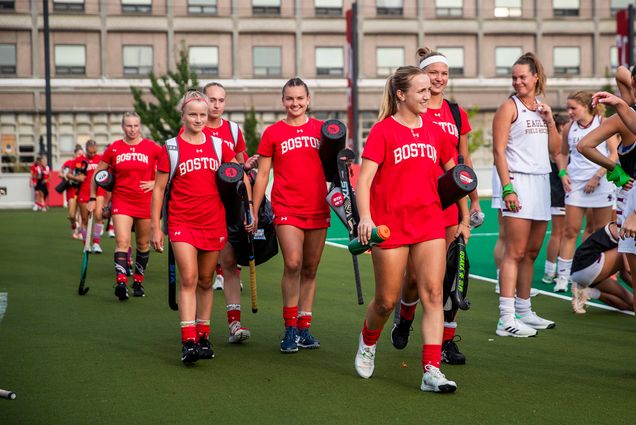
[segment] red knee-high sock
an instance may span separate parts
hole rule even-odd
[[[400,310],[400,314],[402,318],[406,320],[413,321],[418,301],[415,301],[417,302],[405,304],[404,302],[401,302]]]
[[[210,331],[210,320],[203,320],[197,319],[195,323],[196,333],[196,339],[198,340],[203,337],[205,339],[209,339]]]
[[[426,365],[431,365],[437,368],[441,367],[440,366],[441,360],[441,344],[424,344],[422,347],[422,366],[425,371]]]
[[[443,342],[445,342],[453,339],[455,335],[456,330],[456,326],[454,327],[450,327],[445,325],[444,327],[443,334]]]
[[[285,325],[285,327],[297,327],[298,315],[298,306],[288,307],[283,306],[283,317]]]
[[[240,322],[241,318],[241,308],[240,304],[229,304],[226,306],[227,314],[227,320],[229,325],[236,321]]]
[[[312,319],[312,313],[310,312],[304,311],[300,311],[298,317],[297,326],[299,330],[306,329],[310,328]]]
[[[182,321],[181,324],[181,337],[182,343],[189,341],[196,341],[196,334],[197,334],[195,322],[193,321]]]
[[[365,319],[362,332],[363,340],[364,344],[368,346],[375,345],[380,336],[383,329],[382,327],[378,329],[373,329],[375,330],[368,329],[366,320]]]

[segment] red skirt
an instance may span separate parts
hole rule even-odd
[[[168,236],[171,242],[184,242],[189,244],[200,250],[207,251],[221,251],[224,247],[227,241],[227,228],[213,229],[198,229],[187,226],[189,225],[174,223],[168,223]]]

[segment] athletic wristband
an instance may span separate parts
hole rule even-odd
[[[504,185],[502,189],[502,198],[503,198],[508,195],[512,194],[516,194],[516,193],[512,184],[513,183],[507,183],[509,184]]]
[[[621,187],[628,183],[630,179],[630,177],[622,168],[619,164],[616,164],[613,170],[607,172],[606,176],[607,180],[614,183],[617,187]]]
[[[562,169],[558,172],[558,176],[561,177],[563,177],[567,175],[568,173],[567,174],[567,169]]]
[[[96,197],[91,197],[90,196],[89,201],[96,201]]]

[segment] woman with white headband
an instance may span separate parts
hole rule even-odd
[[[449,68],[447,57],[426,47],[418,50],[419,66],[429,77],[431,84],[431,96],[425,116],[442,129],[452,147],[453,156],[456,163],[458,154],[463,156],[467,164],[472,167],[472,162],[469,155],[467,137],[471,129],[465,110],[444,98],[444,91],[447,86],[449,78]],[[406,347],[416,308],[419,300],[413,271],[413,267],[409,267],[402,294],[399,321],[395,324],[391,333],[391,339],[395,348],[402,349]],[[458,211],[458,205],[452,205],[443,211],[443,218],[445,230],[446,248],[461,233],[467,241],[469,236],[470,216],[468,211]],[[457,324],[454,317],[451,322],[444,322],[444,326],[442,350],[442,361],[451,364],[464,364],[466,360],[464,355],[460,352],[454,340]],[[481,213],[477,189],[470,194],[471,205],[470,213]]]
[[[537,330],[555,328],[555,322],[539,317],[531,308],[530,293],[534,269],[534,263],[543,243],[551,211],[549,174],[551,170],[549,158],[549,153],[556,157],[559,153],[560,141],[551,108],[536,97],[544,93],[546,80],[542,65],[533,53],[525,53],[512,66],[512,86],[515,92],[498,109],[493,119],[493,153],[498,175],[502,185],[502,212],[505,235],[505,248],[499,276],[500,290],[499,308],[500,316],[495,333],[500,336],[525,337],[536,336]]]

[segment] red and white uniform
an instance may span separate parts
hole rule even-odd
[[[225,212],[216,184],[216,173],[222,162],[229,162],[234,158],[235,154],[226,144],[222,144],[222,161],[218,159],[210,138],[206,136],[205,144],[195,145],[187,142],[178,135],[177,140],[179,151],[179,162],[172,180],[170,190],[170,199],[168,207],[168,236],[172,242],[186,242],[201,250],[210,251],[222,250],[227,240],[227,234]],[[164,146],[161,152],[157,166],[158,171],[170,173],[170,162],[167,150]]]
[[[95,171],[98,165],[101,160],[101,155],[97,154],[90,159],[84,156],[76,159],[80,162],[86,161],[87,165],[86,172],[86,178],[81,184],[79,188],[78,197],[78,202],[83,203],[88,203],[90,199],[90,185],[92,180],[94,176]],[[97,189],[97,196],[103,196],[107,193],[104,189],[98,186]]]
[[[40,178],[41,174],[41,168],[39,164],[33,163],[30,166],[30,172],[32,185],[35,186]]]
[[[445,227],[437,187],[440,164],[444,164],[453,158],[452,148],[445,140],[444,132],[439,127],[423,117],[423,126],[412,130],[400,124],[391,116],[373,125],[361,157],[376,162],[379,166],[371,186],[370,199],[371,216],[376,225],[387,225],[391,232],[391,238],[378,245],[382,248],[393,248],[434,239],[445,239]]]
[[[472,130],[468,118],[467,114],[463,108],[459,107],[461,122],[461,135],[458,130],[450,108],[447,102],[443,100],[441,108],[437,109],[428,107],[426,115],[442,129],[445,134],[449,136],[446,140],[450,143],[453,149],[453,158],[457,164],[459,144],[459,136],[467,134]],[[444,210],[445,227],[459,225],[459,212],[456,204],[453,204]],[[440,176],[445,171],[440,168]]]
[[[219,137],[229,148],[237,154],[246,151],[246,144],[242,132],[239,127],[238,132],[237,140],[235,142],[231,131],[230,123],[226,120],[222,119],[222,122],[220,126],[216,128],[208,127],[204,127],[203,132],[209,136]]]
[[[156,163],[161,153],[161,147],[151,140],[142,139],[138,144],[131,145],[122,140],[115,141],[107,148],[102,157],[102,161],[108,163],[115,179],[115,184],[111,197],[113,215],[121,214],[136,218],[150,219],[150,206],[152,191],[145,192],[140,187],[141,181],[155,180]]]
[[[62,170],[62,176],[66,173],[71,173],[77,168],[81,168],[81,160],[78,164],[78,158],[72,158],[63,163],[61,170]],[[65,192],[65,196],[67,201],[77,196],[78,192],[78,188],[73,186],[73,187],[67,185]]]
[[[307,122],[300,126],[291,126],[281,120],[270,126],[264,131],[257,153],[266,157],[271,157],[274,170],[274,180],[271,197],[272,205],[275,218],[275,224],[289,224],[306,230],[325,228],[329,227],[330,221],[329,207],[326,201],[327,190],[325,178],[318,151],[320,140],[320,132],[323,122],[310,117]]]

